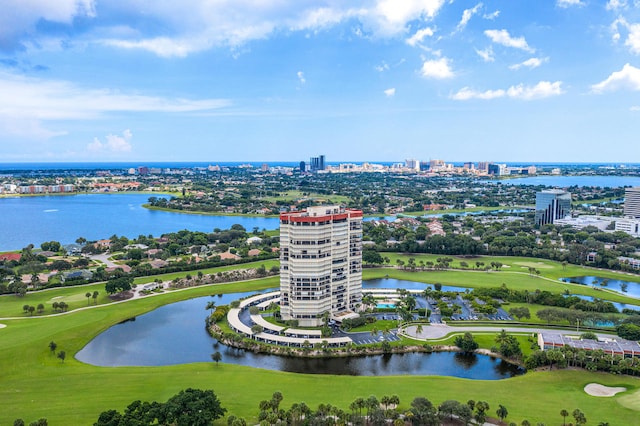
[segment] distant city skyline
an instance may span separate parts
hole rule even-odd
[[[279,1],[187,0],[180,2],[69,0],[9,0],[0,19],[0,162],[154,162],[173,161],[250,162],[306,161],[321,152],[329,163],[350,162],[362,157],[372,162],[442,159],[449,162],[480,161],[535,164],[550,163],[639,163],[638,138],[640,127],[640,0],[572,0],[504,2],[494,0],[470,2],[431,0]]]

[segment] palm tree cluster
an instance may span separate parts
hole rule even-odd
[[[589,371],[602,371],[617,374],[626,374],[636,376],[640,376],[640,358],[634,357],[624,357],[615,354],[607,353],[601,349],[593,350],[587,350],[566,345],[562,347],[541,351],[539,350],[534,352],[526,358],[525,365],[527,369],[533,369],[548,365],[550,370],[555,366],[558,368],[578,367],[587,369]]]

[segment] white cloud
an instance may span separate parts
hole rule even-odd
[[[456,28],[456,31],[460,31],[464,29],[472,17],[479,12],[483,5],[482,3],[478,3],[478,4],[473,7],[474,8],[466,9],[464,10],[461,19]]]
[[[504,29],[500,30],[485,30],[484,34],[488,37],[495,43],[500,44],[505,46],[519,49],[527,51],[532,53],[536,50],[529,46],[524,37],[511,37],[508,31]]]
[[[306,78],[305,80],[304,73],[302,71],[298,71],[297,73],[297,77],[299,81],[301,84],[305,84],[306,82]]]
[[[562,82],[558,81],[552,83],[547,81],[542,81],[534,86],[525,86],[521,84],[516,86],[512,86],[505,90],[501,89],[495,90],[489,90],[482,92],[473,90],[467,87],[463,88],[456,93],[450,96],[451,99],[463,101],[467,100],[476,99],[487,100],[506,97],[509,98],[525,100],[532,100],[561,95],[565,91],[561,88]]]
[[[631,111],[635,112],[640,111],[640,106],[632,106],[631,108],[630,106],[630,111]]]
[[[87,151],[94,153],[127,153],[132,151],[131,140],[133,136],[131,130],[127,129],[123,131],[122,136],[118,135],[110,134],[106,136],[106,142],[101,142],[96,136],[91,143],[87,145]]]
[[[489,90],[482,92],[475,91],[467,87],[464,87],[455,94],[451,95],[451,99],[459,100],[481,99],[486,100],[504,97],[506,93],[503,89],[495,90]]]
[[[507,91],[507,96],[525,100],[529,100],[540,99],[563,94],[564,92],[561,86],[562,82],[558,81],[552,83],[547,81],[542,81],[534,86],[529,86],[519,85],[510,87]]]
[[[406,31],[407,24],[411,21],[418,19],[428,20],[434,18],[444,4],[446,0],[376,0],[377,4],[373,8],[369,9],[365,6],[362,19],[366,22],[372,23],[376,32],[382,36],[387,36],[402,33]]]
[[[617,19],[612,23],[611,28],[613,35],[613,39],[615,42],[619,41],[622,37],[620,30],[621,27],[627,31],[627,37],[624,44],[628,47],[631,52],[635,54],[640,54],[640,23],[629,23],[622,17]]]
[[[548,61],[549,58],[539,58],[533,57],[531,58],[526,60],[520,63],[509,66],[509,69],[515,70],[519,70],[521,68],[526,67],[531,69],[536,68],[540,66],[544,63]]]
[[[452,78],[454,74],[449,65],[449,59],[445,57],[433,60],[426,60],[423,64],[420,72],[422,76],[426,78],[441,79],[445,79]]]
[[[608,78],[601,82],[591,86],[592,93],[602,93],[610,91],[625,90],[640,91],[640,69],[636,68],[628,63],[623,66],[622,70],[611,73]]]
[[[266,39],[275,33],[302,32],[314,33],[350,20],[358,20],[358,31],[374,37],[395,37],[408,35],[411,23],[432,21],[447,0],[356,0],[348,2],[336,0],[279,0],[275,1],[257,0],[201,0],[163,1],[136,0],[100,2],[99,17],[95,11],[96,0],[4,0],[3,9],[12,12],[0,14],[0,49],[13,50],[20,48],[22,40],[28,40],[31,47],[41,48],[52,35],[39,28],[37,24],[43,21],[60,23],[81,34],[81,43],[97,43],[121,49],[144,50],[163,57],[184,57],[193,53],[217,47],[229,47],[234,50],[252,40]],[[77,18],[92,17],[77,25]],[[51,45],[60,46],[60,40],[56,40]]]
[[[574,6],[583,6],[586,4],[579,0],[557,0],[556,5],[559,7],[564,8],[568,8]]]
[[[0,121],[6,123],[23,123],[25,130],[32,129],[31,133],[33,137],[51,137],[65,133],[60,130],[47,130],[42,127],[41,122],[48,121],[95,119],[113,113],[125,112],[190,113],[208,111],[229,106],[230,102],[225,99],[207,99],[199,100],[157,97],[135,93],[124,93],[110,89],[82,87],[66,81],[31,78],[0,72]],[[16,134],[8,125],[1,126],[7,133]]]
[[[395,95],[396,89],[394,88],[391,88],[384,90],[384,94],[388,97],[393,97]]]
[[[379,65],[374,66],[374,69],[379,72],[383,72],[389,70],[389,65],[384,61]]]
[[[489,20],[493,20],[497,18],[500,14],[500,11],[498,10],[494,11],[494,12],[486,14],[483,15],[483,19]]]
[[[627,7],[627,1],[625,0],[610,0],[607,2],[606,9],[609,10],[616,10],[623,9]]]
[[[4,0],[2,5],[3,13],[0,13],[0,50],[12,50],[20,47],[22,39],[31,37],[36,30],[37,23],[45,21],[61,24],[71,24],[74,18],[82,16],[87,17],[95,17],[95,0],[89,0],[15,0]]]
[[[431,28],[428,27],[423,29],[419,30],[413,35],[410,38],[406,39],[406,43],[410,45],[411,46],[415,46],[420,43],[421,43],[424,38],[428,36],[429,37],[433,36],[434,32]]]
[[[475,52],[482,58],[484,62],[493,62],[495,59],[493,50],[491,46],[490,46],[483,50],[481,50],[475,49]]]

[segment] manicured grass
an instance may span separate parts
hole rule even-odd
[[[378,320],[377,322],[365,324],[361,326],[351,329],[350,332],[356,332],[371,331],[375,328],[379,333],[386,329],[393,329],[398,327],[398,321],[392,320]]]
[[[492,332],[475,332],[471,331],[471,333],[481,349],[485,349],[489,350],[496,345],[495,339],[498,333]],[[529,340],[531,333],[526,332],[521,334],[519,333],[509,332],[508,334],[516,337],[522,351],[523,355],[527,356],[533,352],[531,345],[532,342]],[[428,343],[432,343],[435,345],[449,345],[454,346],[455,338],[459,335],[465,334],[462,331],[448,336],[446,338],[439,340],[428,341]]]
[[[274,203],[281,201],[292,203],[297,200],[302,198],[318,200],[322,200],[329,204],[345,204],[351,199],[346,196],[337,195],[333,194],[329,195],[314,193],[309,193],[308,195],[304,195],[302,191],[291,190],[289,191],[282,192],[277,196],[270,196],[260,197],[261,200]]]
[[[112,304],[55,317],[1,321],[8,326],[0,330],[0,345],[3,349],[0,363],[0,424],[11,424],[15,418],[22,417],[29,422],[45,416],[51,425],[86,425],[94,422],[100,412],[113,408],[121,410],[135,399],[164,401],[185,387],[214,389],[228,413],[244,416],[255,422],[260,400],[269,398],[277,389],[284,394],[283,407],[302,400],[313,408],[322,403],[330,403],[346,409],[355,398],[396,394],[401,397],[400,409],[407,409],[412,398],[423,395],[437,404],[448,399],[463,401],[470,399],[489,401],[491,414],[500,403],[509,409],[508,421],[519,423],[526,418],[532,423],[560,424],[559,410],[581,408],[592,425],[605,420],[613,425],[636,424],[638,416],[640,380],[631,377],[581,371],[550,371],[532,372],[512,379],[492,381],[479,381],[445,377],[402,376],[398,377],[366,377],[307,375],[284,373],[225,364],[201,363],[161,367],[133,367],[111,368],[90,366],[77,361],[71,357],[93,337],[112,325],[170,302],[211,294],[262,289],[278,286],[278,276],[255,281],[198,287],[182,291],[175,291],[120,304]],[[625,386],[629,391],[612,398],[594,398],[585,394],[582,388],[591,381],[610,386]],[[64,364],[51,354],[47,346],[53,339],[58,345],[58,350],[67,351],[67,359]],[[482,277],[502,274],[477,273]],[[0,298],[0,307],[5,303],[6,298]],[[387,270],[377,272],[383,276]]]
[[[611,291],[597,289],[587,286],[562,282],[554,275],[558,274],[555,267],[551,269],[541,269],[541,276],[531,276],[526,271],[508,268],[497,271],[486,272],[475,270],[436,270],[419,271],[401,270],[394,267],[363,269],[363,279],[378,279],[387,277],[403,280],[422,282],[431,284],[440,283],[444,285],[478,288],[500,287],[503,283],[512,289],[534,291],[538,289],[557,293],[561,293],[567,290],[574,294],[581,294],[617,302],[640,305],[640,300]],[[577,267],[573,267],[575,274],[565,276],[577,276],[591,274],[608,278],[631,280],[638,280],[638,277],[631,277],[606,271],[593,270]],[[552,262],[545,260],[545,264],[554,266]],[[527,258],[515,258],[527,261],[532,261]],[[417,260],[422,258],[416,255]],[[485,263],[491,260],[485,259]],[[567,270],[571,269],[567,265]]]

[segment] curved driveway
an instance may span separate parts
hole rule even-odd
[[[423,325],[421,333],[417,333],[417,325],[411,325],[404,328],[401,333],[411,338],[424,340],[433,339],[441,339],[452,333],[461,332],[490,332],[494,333],[504,330],[511,333],[537,333],[541,332],[560,333],[571,333],[571,330],[561,329],[549,329],[533,327],[511,327],[489,326],[458,326],[454,327],[444,324],[432,324],[430,325]],[[611,336],[611,334],[603,333],[596,333],[599,337],[606,336]]]

